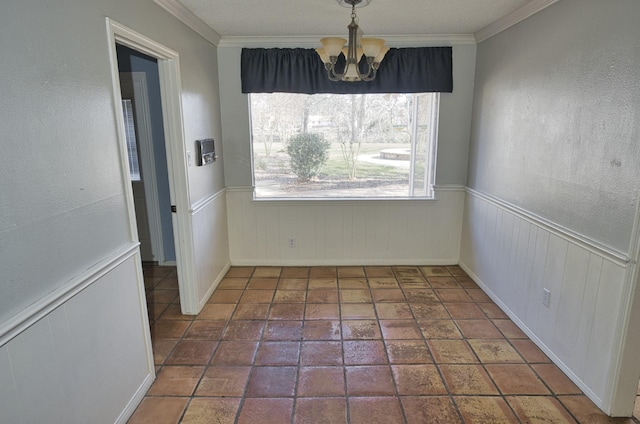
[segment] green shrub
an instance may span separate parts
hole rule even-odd
[[[309,133],[303,133],[294,136],[290,139],[286,149],[290,159],[291,167],[301,181],[306,181],[317,175],[320,169],[327,161],[329,157],[330,142],[324,140],[319,134]]]

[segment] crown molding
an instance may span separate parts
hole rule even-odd
[[[320,46],[319,39],[327,35],[319,35],[315,36],[222,36],[217,47],[236,47],[289,48],[293,47],[302,48],[311,48]],[[443,34],[441,35],[385,35],[380,37],[385,39],[386,45],[393,47],[415,47],[446,46],[466,44],[477,44],[473,34]]]
[[[189,27],[208,41],[215,45],[219,44],[221,36],[203,21],[177,0],[152,0],[158,5]]]
[[[476,42],[479,43],[484,41],[515,25],[524,20],[557,2],[559,0],[532,0],[516,10],[475,33]]]

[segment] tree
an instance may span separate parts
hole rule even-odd
[[[287,152],[290,157],[291,166],[293,170],[297,175],[300,181],[307,181],[316,176],[322,166],[327,162],[329,155],[330,143],[322,138],[319,134],[311,133],[302,133],[292,137],[287,144]]]

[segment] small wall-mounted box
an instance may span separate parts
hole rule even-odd
[[[213,139],[204,139],[202,140],[196,140],[197,150],[197,165],[200,166],[209,164],[215,162],[217,158],[215,151],[215,144]]]

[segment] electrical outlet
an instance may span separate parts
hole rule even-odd
[[[288,244],[289,248],[295,248],[296,244],[296,242],[295,238],[291,237],[289,237],[288,240]]]
[[[543,306],[548,307],[550,306],[550,298],[551,294],[549,289],[543,288],[543,301],[542,299]]]

